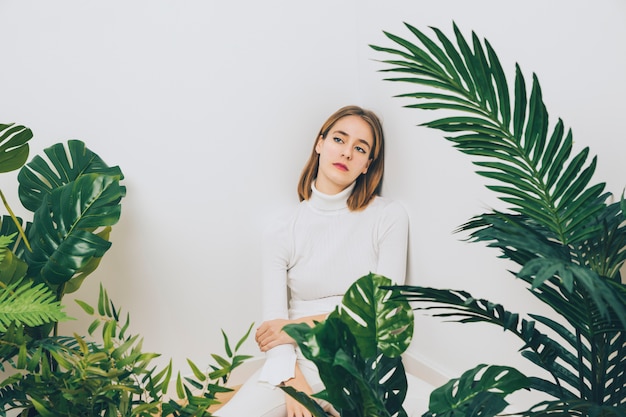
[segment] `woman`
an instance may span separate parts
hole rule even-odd
[[[381,123],[374,113],[356,106],[347,106],[338,110],[325,122],[315,140],[312,152],[299,180],[298,193],[301,202],[290,217],[282,219],[269,229],[264,246],[263,267],[263,320],[254,337],[261,351],[266,353],[265,364],[216,415],[223,417],[307,417],[311,415],[301,404],[275,387],[283,384],[310,394],[320,391],[323,387],[314,364],[299,355],[294,342],[282,329],[285,324],[321,322],[340,302],[344,293],[356,279],[371,272],[383,275],[398,283],[404,282],[406,269],[408,217],[401,205],[379,196],[384,167],[384,141]]]

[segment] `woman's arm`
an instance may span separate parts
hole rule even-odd
[[[292,254],[291,219],[286,219],[274,223],[265,231],[263,245],[262,279],[263,277],[261,296],[263,328],[262,333],[269,330],[269,339],[264,339],[260,342],[259,333],[257,329],[257,342],[260,348],[265,354],[266,359],[258,380],[273,385],[278,385],[294,377],[294,369],[297,357],[293,340],[289,341],[285,339],[281,333],[282,328],[281,321],[288,321],[288,304],[287,271]]]
[[[324,321],[328,314],[321,314],[319,315],[308,316],[293,320],[283,319],[276,319],[263,322],[256,331],[255,339],[261,351],[265,352],[279,345],[287,344],[291,344],[295,345],[295,341],[282,330],[285,325],[303,323],[307,324],[312,327],[318,322]]]
[[[378,226],[377,240],[378,256],[378,264],[375,273],[382,275],[390,279],[397,284],[404,284],[406,277],[408,246],[409,218],[407,213],[403,206],[397,202],[392,202],[385,207]]]

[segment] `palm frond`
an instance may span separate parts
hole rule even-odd
[[[515,66],[515,76],[511,91],[501,64],[490,42],[480,40],[473,32],[469,42],[454,23],[451,39],[434,27],[435,40],[411,25],[405,24],[415,40],[409,40],[386,33],[396,48],[372,46],[374,50],[393,56],[382,71],[389,81],[405,83],[413,90],[397,97],[413,101],[405,107],[430,110],[444,110],[445,116],[421,124],[442,131],[458,150],[472,157],[477,173],[488,180],[487,188],[495,192],[507,208],[476,216],[458,229],[469,232],[469,240],[483,242],[500,250],[503,257],[511,259],[523,268],[516,276],[529,284],[529,291],[566,320],[567,325],[531,314],[564,342],[563,346],[533,328],[536,322],[522,319],[485,300],[478,300],[461,291],[426,289],[422,287],[406,288],[415,301],[427,303],[426,310],[445,309],[438,317],[452,317],[461,322],[491,322],[514,332],[526,342],[521,354],[534,363],[552,373],[555,382],[534,379],[534,387],[567,401],[581,397],[581,408],[603,415],[605,407],[623,407],[626,396],[623,355],[626,326],[626,288],[621,281],[620,270],[626,260],[626,201],[609,205],[611,194],[604,191],[605,184],[592,182],[597,162],[587,147],[574,154],[572,133],[560,119],[551,125],[538,78],[534,73],[528,85],[519,64]],[[557,416],[562,402],[553,407]],[[579,392],[576,396],[566,385]]]
[[[475,323],[482,322],[496,325],[516,335],[523,342],[522,351],[527,351],[524,356],[552,374],[559,391],[547,393],[561,397],[568,396],[575,397],[575,394],[558,384],[558,380],[564,380],[577,391],[579,383],[578,378],[570,369],[577,367],[578,361],[576,356],[564,346],[538,330],[535,326],[535,322],[521,318],[518,314],[509,312],[501,305],[487,300],[474,298],[468,291],[452,290],[444,290],[427,287],[402,285],[390,287],[401,291],[399,297],[410,302],[418,301],[427,305],[413,308],[417,310],[433,311],[432,316],[449,319],[462,323]],[[533,388],[540,389],[539,385]]]
[[[602,406],[589,401],[579,400],[573,400],[567,401],[555,400],[542,402],[534,406],[529,410],[520,415],[524,417],[585,417],[589,416],[606,417],[626,417],[626,407],[620,407]]]
[[[516,66],[515,89],[515,102],[511,104],[507,81],[495,51],[486,40],[483,45],[474,33],[471,44],[465,40],[458,27],[454,24],[455,44],[437,29],[433,29],[442,47],[437,45],[418,29],[408,24],[409,31],[421,42],[421,46],[394,35],[385,34],[403,49],[372,47],[376,50],[401,57],[403,59],[382,61],[392,66],[382,71],[393,74],[408,74],[408,77],[389,77],[389,81],[408,82],[428,89],[400,95],[417,99],[418,103],[406,107],[454,110],[471,114],[471,116],[453,116],[426,122],[424,126],[462,135],[446,137],[462,152],[486,159],[475,163],[486,169],[476,171],[481,175],[501,183],[515,185],[514,198],[510,197],[510,188],[493,188],[505,202],[510,203],[511,210],[530,217],[548,230],[553,238],[566,245],[579,240],[581,223],[590,223],[603,206],[603,202],[596,199],[602,194],[603,183],[587,189],[595,168],[595,160],[587,162],[588,152],[586,148],[571,159],[573,141],[571,131],[566,133],[560,120],[549,135],[548,113],[543,102],[541,88],[537,77],[533,76],[530,98],[526,98],[526,82],[520,68]],[[429,91],[433,86],[438,90],[447,90],[449,94],[433,93]],[[572,224],[574,216],[580,222]],[[534,204],[525,204],[530,199]]]

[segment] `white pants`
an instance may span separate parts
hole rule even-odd
[[[286,413],[285,396],[288,395],[281,389],[277,387],[274,388],[266,384],[258,382],[259,376],[261,369],[259,369],[244,383],[238,391],[225,405],[215,412],[215,417],[285,417]],[[297,361],[298,366],[315,394],[325,388],[319,376],[317,369],[311,361],[299,358]]]

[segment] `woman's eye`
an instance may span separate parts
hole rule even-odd
[[[338,137],[334,137],[333,140],[338,143],[342,143],[343,141],[342,139]]]
[[[359,146],[358,146],[354,149],[358,150],[356,151],[364,154],[366,153],[366,150],[363,148]]]

